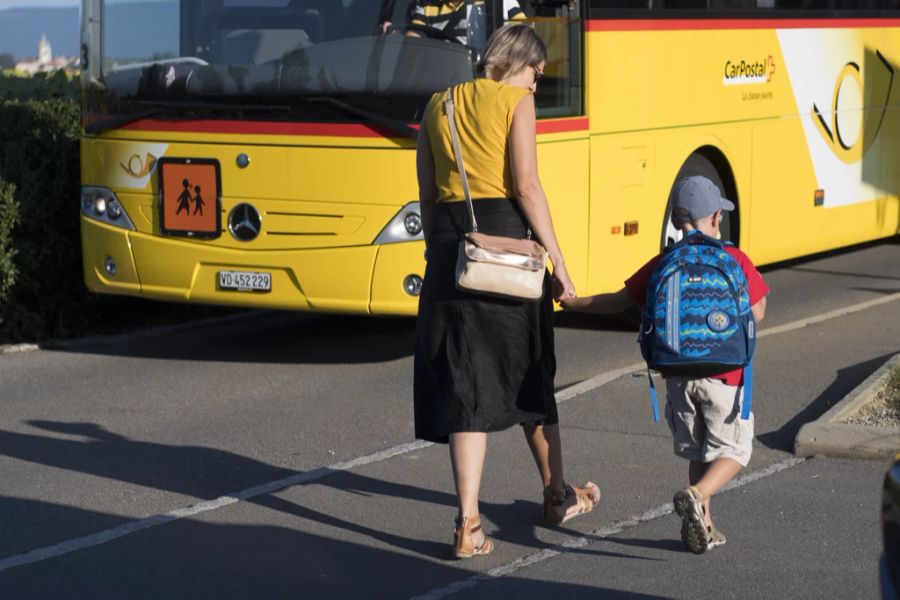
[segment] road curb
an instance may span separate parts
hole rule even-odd
[[[883,459],[892,457],[900,448],[900,428],[862,425],[840,422],[874,399],[884,378],[893,367],[900,364],[900,354],[896,354],[875,372],[817,420],[803,425],[796,436],[794,452],[797,456],[806,457],[817,455],[838,458]]]
[[[119,343],[162,335],[178,333],[209,326],[225,324],[261,316],[276,311],[260,310],[251,310],[235,314],[213,317],[173,324],[157,326],[118,334],[102,335],[68,339],[52,339],[39,343],[0,344],[0,360],[5,355],[18,354],[43,350],[63,350],[80,346],[89,346]]]

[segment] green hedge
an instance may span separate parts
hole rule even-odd
[[[13,203],[17,204],[18,219],[11,236],[13,256],[1,265],[2,279],[10,285],[0,310],[3,330],[15,338],[38,338],[50,335],[63,335],[81,328],[83,318],[80,314],[85,303],[80,262],[79,223],[79,169],[78,136],[79,105],[70,100],[0,100],[0,178],[14,185],[16,190]]]
[[[147,325],[228,312],[222,309],[165,304],[128,298],[88,294],[83,282],[80,237],[79,101],[67,95],[75,84],[64,76],[21,78],[0,76],[0,342],[113,332]],[[7,93],[36,96],[43,99],[10,99]]]
[[[0,179],[0,306],[6,304],[16,277],[16,267],[14,261],[16,253],[12,237],[13,229],[19,221],[18,208],[18,203],[15,198],[15,186]]]

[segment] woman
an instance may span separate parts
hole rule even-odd
[[[455,289],[455,266],[459,242],[468,226],[465,199],[443,106],[449,91],[433,95],[427,107],[418,138],[417,169],[422,217],[428,257],[417,322],[414,395],[416,438],[449,444],[452,468],[459,504],[453,553],[460,558],[491,553],[494,544],[481,532],[478,498],[488,433],[521,424],[544,485],[544,521],[555,525],[592,510],[601,497],[598,487],[591,482],[579,489],[564,482],[561,446],[554,392],[555,360],[551,300],[576,296],[556,238],[546,199],[537,174],[534,94],[546,60],[546,47],[534,31],[526,25],[506,25],[491,36],[478,69],[484,76],[452,88],[461,148],[480,232],[524,239],[529,228],[546,249],[553,264],[553,276],[545,275],[543,300],[536,302],[496,299]]]

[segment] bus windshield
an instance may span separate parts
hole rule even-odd
[[[121,102],[108,102],[112,99],[137,101],[142,105],[178,106],[217,103],[239,103],[243,105],[303,105],[302,98],[329,96],[358,103],[361,97],[370,98],[363,105],[398,119],[412,120],[430,93],[473,77],[473,61],[484,42],[486,21],[483,4],[468,5],[468,36],[463,40],[447,35],[416,35],[406,27],[412,0],[103,0],[99,79],[92,82],[107,100],[102,106],[89,107],[105,113],[125,112]]]

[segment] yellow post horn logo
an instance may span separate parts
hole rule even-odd
[[[148,152],[143,160],[138,154],[132,155],[126,163],[120,163],[120,165],[126,173],[135,178],[142,178],[148,175],[152,170],[156,163],[157,159],[153,155]]]
[[[861,67],[857,63],[852,61],[845,64],[836,80],[832,99],[831,122],[827,121],[815,103],[813,103],[813,120],[824,140],[838,158],[848,164],[858,162],[872,146],[880,131],[890,96],[894,74],[894,68],[877,49],[874,53],[878,60],[872,60],[867,69],[865,81],[863,80]],[[862,97],[862,105],[839,111],[842,91],[846,92],[845,83],[848,79],[855,84]],[[858,115],[863,124],[854,127],[854,120]]]

